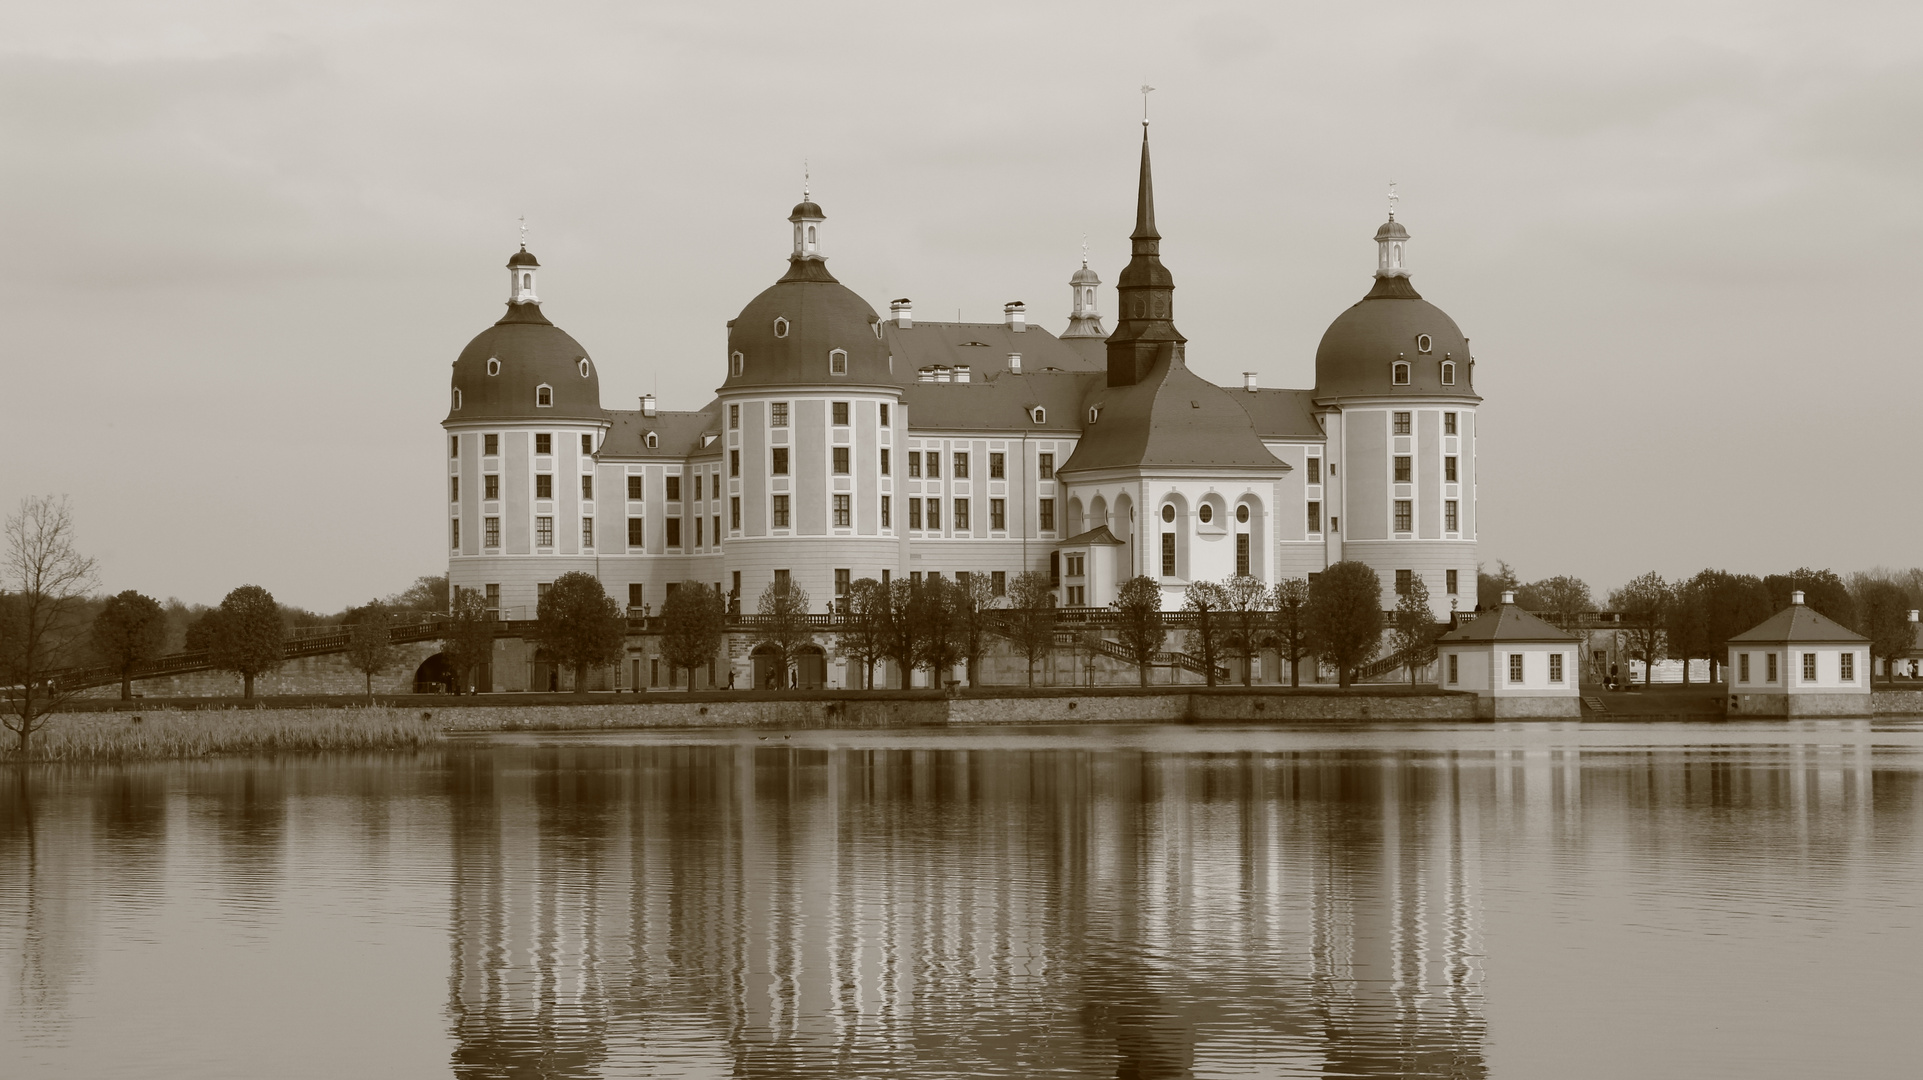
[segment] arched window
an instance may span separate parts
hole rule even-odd
[[[553,403],[552,388],[544,383],[536,388],[536,401],[537,407],[552,407]]]
[[[497,358],[490,358],[487,362],[487,373],[490,377],[498,375],[501,367],[500,362]]]
[[[586,358],[580,358],[578,365],[578,369],[581,377],[585,378],[589,377],[591,370],[590,361]]]
[[[1441,366],[1441,381],[1443,385],[1455,385],[1455,363],[1445,361]]]
[[[1410,364],[1398,361],[1393,366],[1392,381],[1394,385],[1408,385],[1410,381]]]
[[[813,225],[807,228],[807,243],[812,246],[817,242],[816,229]]]
[[[523,289],[531,289],[531,274],[525,273],[522,276],[522,285]]]
[[[784,338],[788,335],[789,323],[784,317],[777,317],[774,324],[774,333],[777,338]]]
[[[848,358],[845,350],[835,349],[829,353],[829,371],[831,375],[844,376],[848,374]]]
[[[1038,425],[1046,423],[1046,413],[1045,408],[1039,406],[1034,408],[1033,413],[1033,422]]]
[[[1429,334],[1422,334],[1417,336],[1416,340],[1419,353],[1426,354],[1430,352],[1432,347],[1432,340]]]
[[[743,374],[745,363],[745,358],[743,353],[737,351],[731,355],[730,364],[730,368],[731,376],[739,377]]]
[[[1092,425],[1097,422],[1099,414],[1099,408],[1091,406],[1088,412],[1088,423]]]
[[[659,444],[658,436],[656,432],[650,431],[645,434],[644,439],[644,445],[649,449],[658,448]]]
[[[462,405],[462,391],[457,388],[452,391],[452,410],[459,410]]]

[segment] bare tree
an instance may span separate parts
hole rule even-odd
[[[1149,686],[1149,672],[1154,659],[1164,648],[1167,632],[1163,617],[1161,588],[1155,580],[1147,576],[1137,576],[1123,583],[1118,593],[1118,599],[1111,604],[1117,614],[1117,630],[1121,645],[1130,660],[1137,666],[1141,687]]]
[[[1544,617],[1562,630],[1574,632],[1582,614],[1594,610],[1595,605],[1589,587],[1580,579],[1567,575],[1560,575],[1520,586],[1515,590],[1518,603],[1524,609]]]
[[[1018,575],[1009,583],[1008,594],[1011,606],[1003,614],[1006,631],[1024,657],[1027,667],[1027,686],[1034,687],[1035,663],[1052,652],[1057,621],[1056,594],[1048,574],[1040,571],[1027,571]]]
[[[785,685],[790,668],[803,651],[815,644],[815,635],[809,622],[809,595],[802,589],[788,580],[776,579],[766,588],[759,599],[758,610],[762,620],[758,629],[763,642],[773,647],[781,664],[778,683]]]
[[[915,592],[909,580],[896,579],[883,586],[886,604],[880,633],[882,641],[882,655],[896,663],[900,689],[907,689],[911,686],[912,674],[917,662],[915,625],[912,615]]]
[[[157,601],[134,590],[126,590],[109,599],[92,620],[91,643],[95,655],[118,672],[121,678],[121,700],[131,700],[131,676],[134,668],[160,654],[167,629],[165,613]]]
[[[11,590],[0,598],[0,693],[5,695],[6,711],[0,722],[16,736],[15,754],[23,761],[30,755],[32,737],[46,722],[45,718],[78,692],[77,684],[62,686],[54,676],[58,668],[74,663],[86,631],[82,616],[84,603],[95,582],[95,562],[76,551],[71,513],[66,497],[42,496],[23,498],[18,511],[5,520],[7,550],[1,583]]]
[[[1191,582],[1185,590],[1183,610],[1192,617],[1186,636],[1187,651],[1197,656],[1203,665],[1206,684],[1213,688],[1217,683],[1217,656],[1223,649],[1229,626],[1223,616],[1228,600],[1224,587],[1216,582],[1203,580]]]
[[[346,658],[354,669],[363,672],[370,705],[374,699],[371,677],[394,666],[399,660],[399,651],[391,642],[392,614],[381,601],[373,601],[363,607],[350,610],[347,615],[350,628]]]
[[[476,668],[491,661],[495,642],[495,612],[489,609],[486,598],[478,589],[457,589],[441,643],[443,656],[455,674],[454,693],[459,694]]]
[[[887,655],[887,632],[889,617],[889,589],[874,578],[861,578],[850,583],[846,605],[837,634],[836,651],[843,659],[855,662],[861,668],[863,687],[874,690],[874,664]]]
[[[947,675],[962,658],[961,628],[956,594],[960,586],[930,574],[921,584],[911,584],[910,620],[914,629],[916,666],[929,669],[931,685],[939,688],[945,684]]]
[[[1254,661],[1260,653],[1263,634],[1269,624],[1271,592],[1260,580],[1248,575],[1237,575],[1222,581],[1221,588],[1224,602],[1222,615],[1227,634],[1225,640],[1226,650],[1243,661],[1242,682],[1245,687],[1252,685]]]
[[[1275,625],[1280,654],[1290,665],[1291,687],[1299,687],[1299,661],[1311,654],[1310,587],[1307,579],[1298,577],[1284,580],[1277,585],[1274,591]]]
[[[1438,650],[1437,645],[1440,629],[1433,616],[1426,584],[1419,573],[1411,576],[1411,586],[1400,595],[1395,614],[1393,631],[1396,650],[1407,668],[1412,688],[1416,684],[1418,670],[1435,660]]]
[[[967,680],[971,687],[979,685],[980,658],[986,650],[1002,600],[993,594],[992,574],[985,572],[957,574],[953,591],[960,651],[966,665]]]
[[[682,582],[668,597],[662,609],[663,626],[661,646],[663,656],[670,664],[688,670],[688,692],[694,691],[696,669],[714,660],[723,642],[726,626],[726,600],[720,593],[701,583],[691,580]]]
[[[1645,661],[1645,683],[1653,674],[1653,664],[1664,657],[1665,633],[1674,592],[1660,575],[1652,571],[1636,578],[1610,594],[1609,606],[1621,616],[1630,656]]]

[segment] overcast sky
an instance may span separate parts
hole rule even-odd
[[[1531,579],[1572,572],[1602,591],[1638,573],[1923,564],[1917,308],[1923,4],[1883,3],[1346,4],[843,4],[7,2],[0,74],[7,336],[0,357],[0,505],[33,493],[68,493],[105,587],[213,603],[236,584],[261,583],[285,602],[331,611],[445,569],[442,430],[451,360],[500,313],[519,214],[528,216],[546,312],[598,360],[605,407],[624,408],[657,387],[666,408],[699,408],[724,375],[724,323],[785,268],[788,212],[810,161],[834,273],[876,306],[910,295],[923,318],[995,319],[1010,298],[1059,331],[1083,237],[1110,287],[1127,258],[1143,79],[1152,83],[1158,222],[1192,366],[1220,383],[1257,369],[1265,385],[1309,387],[1321,331],[1367,290],[1387,182],[1399,181],[1415,285],[1471,336],[1478,360],[1480,556]]]

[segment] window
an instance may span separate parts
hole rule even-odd
[[[847,426],[849,422],[849,402],[833,402],[831,406],[832,418],[832,423],[837,426]]]
[[[1306,504],[1307,518],[1307,532],[1311,534],[1317,534],[1321,532],[1321,503],[1317,501],[1311,501]]]
[[[969,516],[969,500],[965,498],[954,499],[953,522],[955,531],[966,531],[970,529]]]
[[[581,497],[585,500],[592,500],[594,497],[594,485],[592,475],[583,475],[580,477],[581,489]]]
[[[890,475],[890,450],[886,448],[879,449],[879,474],[885,476]]]
[[[490,433],[483,436],[484,448],[484,454],[488,456],[497,456],[499,452],[499,434]]]
[[[926,528],[930,530],[940,530],[940,500],[931,498],[926,501]]]
[[[1066,588],[1067,598],[1067,606],[1074,607],[1086,606],[1086,586],[1070,586]]]
[[[722,536],[721,519],[718,514],[711,518],[712,524],[712,528],[713,544],[718,547],[721,543]],[[717,582],[716,587],[718,593],[719,587]]]
[[[730,497],[730,529],[741,529],[741,500],[739,496]]]
[[[1430,353],[1432,349],[1432,340],[1430,335],[1425,334],[1421,334],[1417,336],[1416,341],[1418,352],[1424,354]]]
[[[1046,423],[1046,412],[1044,408],[1040,407],[1035,407],[1032,414],[1033,422],[1038,425]]]
[[[591,434],[583,434],[580,436],[581,446],[581,454],[590,456],[593,452],[593,438]]]
[[[1412,500],[1395,500],[1395,532],[1412,532]]]
[[[1161,517],[1164,522],[1171,523],[1175,520],[1176,512],[1173,504],[1165,504],[1161,510]]]
[[[627,522],[627,546],[635,548],[645,547],[644,519],[640,517],[628,517]]]
[[[921,503],[919,499],[910,499],[907,504],[909,511],[909,528],[914,529],[922,529]]]
[[[991,576],[991,595],[998,597],[1006,596],[1006,571],[992,571]]]
[[[1453,685],[1459,683],[1459,655],[1452,653],[1448,655],[1448,662],[1447,667],[1448,671],[1447,682]]]
[[[626,495],[629,500],[639,500],[643,498],[643,477],[639,475],[628,475],[626,479]]]
[[[1458,595],[1458,570],[1454,569],[1449,569],[1445,571],[1445,589],[1446,595]]]
[[[784,402],[776,402],[771,404],[771,427],[784,428],[788,426],[788,404]]]
[[[745,358],[743,353],[737,351],[733,353],[730,358],[730,373],[731,377],[738,377],[743,374],[745,367]]]
[[[885,428],[890,426],[890,405],[886,403],[879,404],[879,426]]]
[[[1251,550],[1250,537],[1245,533],[1238,533],[1236,537],[1235,566],[1235,573],[1239,576],[1251,576]]]
[[[1176,572],[1176,539],[1174,533],[1163,533],[1161,537],[1161,572],[1163,577],[1173,577]]]
[[[1411,483],[1411,457],[1406,455],[1399,455],[1394,458],[1394,483]]]
[[[784,317],[778,317],[774,322],[774,333],[777,338],[784,338],[787,336],[790,324]]]
[[[851,496],[842,494],[833,496],[833,514],[834,524],[839,527],[847,527],[851,525],[851,511],[850,506]]]
[[[1451,455],[1444,458],[1445,473],[1444,480],[1448,483],[1458,483],[1458,457]]]
[[[1766,682],[1775,683],[1778,678],[1778,658],[1776,653],[1768,653],[1767,658],[1766,670],[1767,674]]]
[[[582,520],[581,541],[583,549],[591,549],[594,545],[594,519],[590,517],[584,517]]]
[[[919,451],[910,451],[908,455],[909,477],[919,477],[922,475],[921,470],[921,459]]]
[[[460,478],[457,476],[450,476],[450,502],[459,502],[459,482]]]
[[[834,447],[832,451],[832,457],[833,473],[838,474],[849,474],[849,447]]]
[[[697,516],[693,518],[694,534],[693,539],[695,548],[703,547],[704,541],[703,521],[701,517]]]
[[[1446,361],[1441,366],[1441,381],[1443,385],[1455,385],[1455,363]]]
[[[645,434],[644,439],[644,443],[645,447],[651,449],[659,447],[659,438],[657,433],[650,431]]]
[[[552,435],[547,433],[542,433],[535,436],[535,454],[540,455],[547,455],[552,453]]]
[[[729,407],[729,428],[737,431],[740,427],[740,408],[739,404],[731,404]]]
[[[881,496],[880,501],[880,525],[884,528],[892,528],[891,504],[892,500],[890,496]]]
[[[536,547],[550,548],[554,546],[554,539],[553,518],[549,516],[542,516],[536,518]]]
[[[553,497],[552,485],[553,477],[549,474],[539,474],[535,477],[536,485],[535,495],[537,499],[549,499]]]
[[[1457,414],[1453,412],[1448,412],[1443,415],[1445,435],[1455,435],[1458,433],[1457,424]]]
[[[1839,676],[1842,682],[1854,682],[1854,652],[1844,652],[1839,655],[1840,667]]]
[[[990,479],[1005,479],[1005,453],[990,453],[989,473]]]
[[[452,392],[451,409],[458,411],[462,405],[462,390],[456,387]]]
[[[1445,532],[1459,532],[1458,502],[1454,500],[1447,500],[1444,505],[1445,515]]]
[[[929,452],[925,454],[926,466],[926,473],[929,478],[938,478],[940,475],[940,455],[933,452]]]
[[[958,452],[953,455],[952,474],[955,479],[967,479],[969,475],[969,454],[965,452]]]
[[[1741,653],[1738,657],[1738,681],[1742,683],[1746,683],[1750,681],[1750,658],[1748,653]]]
[[[500,518],[497,516],[484,518],[484,546],[497,549],[500,545]]]
[[[787,475],[789,471],[789,452],[786,447],[772,449],[772,474],[777,475]]]
[[[1508,655],[1508,682],[1513,683],[1522,683],[1524,676],[1524,659],[1523,654],[1513,653]]]
[[[666,546],[671,547],[680,547],[682,543],[681,527],[683,521],[678,517],[670,517],[665,520],[666,532]]]
[[[1560,683],[1564,681],[1563,665],[1564,661],[1564,655],[1560,653],[1553,653],[1548,656],[1549,666],[1549,682],[1554,683]]]
[[[681,477],[673,475],[666,477],[666,499],[670,501],[679,501],[681,497]]]
[[[1049,498],[1039,500],[1038,519],[1038,527],[1043,531],[1053,531],[1055,527],[1055,499]]]
[[[1307,474],[1306,483],[1311,484],[1321,484],[1321,471],[1322,459],[1318,457],[1309,457],[1306,462],[1307,468]]]
[[[537,407],[552,407],[553,402],[552,397],[552,388],[546,385],[540,385],[536,391],[536,403]]]
[[[1086,555],[1082,553],[1071,553],[1066,556],[1066,574],[1070,577],[1084,577]]]
[[[848,364],[847,353],[843,350],[838,349],[830,352],[829,357],[829,374],[839,376],[845,376],[848,371]]]
[[[842,568],[834,570],[835,594],[837,599],[844,599],[848,596],[851,580],[851,570]]]
[[[1005,499],[990,499],[990,530],[1002,531],[1006,529],[1005,508]]]
[[[1814,681],[1817,677],[1817,654],[1810,652],[1802,654],[1802,678],[1805,682]]]
[[[1394,435],[1409,435],[1411,431],[1411,412],[1394,412]]]
[[[552,582],[541,582],[537,584],[537,599],[544,599],[551,587]]]
[[[1396,362],[1393,366],[1392,382],[1396,385],[1408,385],[1410,381],[1410,365],[1405,362]]]
[[[499,496],[499,476],[495,474],[490,474],[483,477],[484,487],[484,498],[490,500],[497,500]]]
[[[773,504],[773,528],[789,528],[789,495],[775,495],[772,500]]]
[[[644,605],[644,584],[631,582],[628,586],[628,606],[633,609],[641,609]]]
[[[450,436],[450,458],[459,458],[459,435]]]
[[[486,368],[487,373],[490,377],[499,375],[501,366],[498,358],[490,358],[487,362]]]
[[[1038,455],[1038,465],[1039,479],[1049,480],[1054,478],[1054,453],[1043,453]]]
[[[460,548],[460,520],[457,518],[451,520],[451,538],[450,543],[452,549],[457,550]]]
[[[1408,569],[1399,569],[1395,571],[1396,577],[1395,587],[1396,595],[1405,597],[1413,590],[1413,571]]]
[[[1213,507],[1207,503],[1203,503],[1198,509],[1198,519],[1203,524],[1207,524],[1211,522],[1213,517]]]
[[[500,594],[500,587],[498,583],[489,583],[484,586],[484,597],[487,610],[492,618],[498,618]]]
[[[1099,415],[1099,410],[1096,406],[1091,406],[1088,411],[1088,423],[1092,425],[1097,422]]]

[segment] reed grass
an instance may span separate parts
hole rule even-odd
[[[284,709],[150,710],[137,713],[56,713],[34,737],[29,760],[53,762],[159,760],[230,755],[271,755],[336,751],[413,750],[440,743],[444,725],[417,708],[346,708]]]

